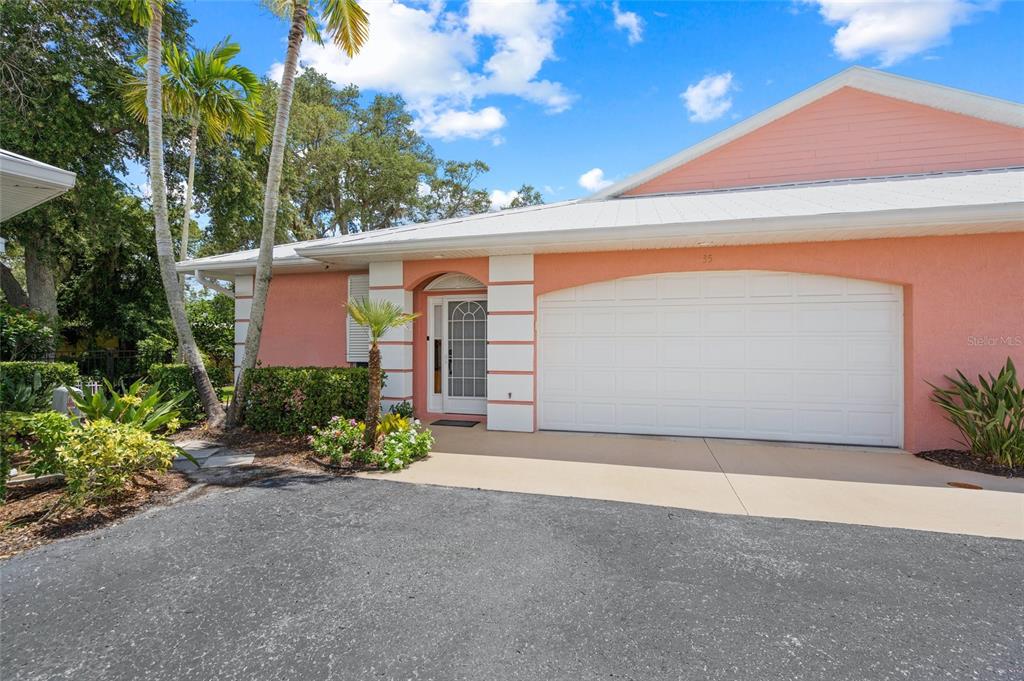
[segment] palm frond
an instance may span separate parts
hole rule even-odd
[[[371,344],[376,344],[389,330],[403,326],[420,316],[418,313],[407,313],[398,305],[388,300],[380,299],[361,298],[349,300],[346,306],[349,314],[357,324],[367,327],[370,336]]]
[[[333,41],[344,50],[348,57],[352,58],[357,54],[368,38],[369,28],[369,18],[366,12],[356,0],[323,0],[323,10],[322,18]]]

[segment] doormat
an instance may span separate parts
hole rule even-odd
[[[478,424],[479,421],[450,419],[440,419],[429,424],[432,426],[446,426],[470,428]]]

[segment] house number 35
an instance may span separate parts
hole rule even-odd
[[[706,264],[706,263],[710,263],[713,261],[713,257],[711,253],[706,253],[702,255],[702,262]]]

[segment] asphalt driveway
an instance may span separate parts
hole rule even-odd
[[[1024,542],[791,520],[731,516],[603,501],[423,486],[372,480],[292,477],[210,494],[14,558],[3,565],[0,675],[5,679],[246,679],[729,679],[1023,679]]]

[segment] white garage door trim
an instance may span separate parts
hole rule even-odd
[[[538,298],[538,424],[541,429],[741,438],[900,447],[903,437],[903,299],[901,286],[863,280],[795,273],[756,271],[716,271],[664,274],[618,279],[549,293]]]

